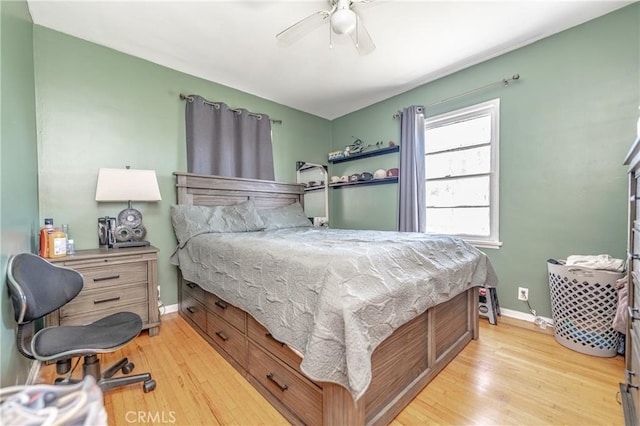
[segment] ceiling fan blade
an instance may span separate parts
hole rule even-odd
[[[280,47],[285,47],[289,46],[303,37],[329,20],[331,13],[326,11],[318,11],[296,23],[276,35],[277,43]]]
[[[376,47],[364,24],[358,15],[356,28],[351,34],[352,41],[353,41],[360,56],[366,55],[374,51]]]

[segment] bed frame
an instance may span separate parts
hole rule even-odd
[[[294,424],[348,425],[387,424],[473,339],[478,339],[478,291],[477,286],[432,308],[398,329],[375,350],[372,357],[372,381],[364,396],[355,402],[347,390],[337,384],[311,381],[299,369],[301,358],[284,344],[273,339],[270,334],[247,313],[231,305],[193,283],[185,281],[179,273],[179,314],[230,363],[288,420]],[[231,205],[251,198],[258,209],[277,207],[297,201],[304,203],[304,187],[298,184],[194,174],[175,172],[178,204],[209,205]]]

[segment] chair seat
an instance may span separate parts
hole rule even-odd
[[[34,357],[39,360],[44,361],[65,356],[76,356],[100,353],[111,352],[133,340],[140,332],[142,328],[142,320],[139,315],[129,312],[118,312],[89,324],[80,326],[61,326],[42,329],[35,335],[32,341],[32,349]]]

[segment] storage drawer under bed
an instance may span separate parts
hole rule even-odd
[[[274,397],[282,403],[306,424],[311,425],[322,424],[322,390],[312,382],[273,357],[256,345],[250,342],[249,347],[248,372],[256,381]]]
[[[247,328],[247,334],[249,338],[277,357],[296,370],[300,371],[299,367],[302,360],[300,357],[285,344],[275,339],[268,330],[259,323],[252,317],[248,315]]]
[[[196,300],[186,288],[187,287],[183,287],[182,292],[182,302],[180,305],[180,310],[185,316],[196,324],[201,330],[206,331],[206,310],[203,304]]]

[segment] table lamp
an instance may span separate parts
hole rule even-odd
[[[149,246],[149,242],[145,240],[146,230],[142,222],[142,213],[132,207],[132,201],[160,201],[161,197],[157,181],[155,170],[136,170],[127,166],[123,169],[99,168],[95,199],[99,202],[106,202],[127,201],[129,206],[118,214],[117,221],[113,217],[99,218],[99,238],[101,243],[106,236],[110,248],[132,247]],[[101,219],[105,228],[101,229]],[[104,232],[109,235],[100,235]]]

